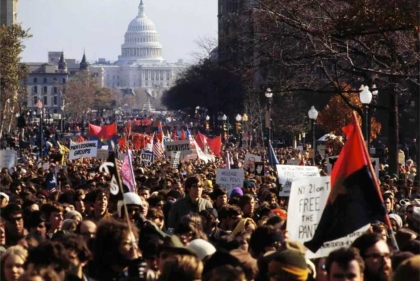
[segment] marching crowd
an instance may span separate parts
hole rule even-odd
[[[419,179],[414,162],[409,159],[398,175],[388,174],[386,165],[381,165],[379,178],[385,206],[392,224],[392,236],[383,222],[373,223],[368,232],[357,238],[350,248],[341,248],[330,253],[328,257],[311,260],[305,258],[305,247],[301,242],[289,240],[287,230],[288,197],[279,197],[279,186],[275,169],[266,164],[264,177],[245,171],[245,181],[229,192],[215,183],[216,169],[227,165],[223,155],[208,163],[198,160],[184,161],[175,168],[168,159],[157,159],[149,167],[134,162],[134,174],[137,184],[135,192],[127,192],[119,197],[109,193],[111,177],[99,170],[101,160],[89,159],[68,161],[64,167],[57,163],[53,147],[43,161],[50,165],[39,165],[26,149],[26,161],[10,169],[2,168],[0,178],[0,205],[1,209],[0,228],[1,280],[10,281],[46,280],[50,281],[79,280],[115,281],[120,280],[212,280],[240,281],[247,280],[266,281],[313,280],[420,280],[420,194]],[[246,153],[261,154],[264,150],[235,148],[229,147],[231,167],[242,168]],[[297,157],[297,151],[291,147],[274,150],[282,165]],[[317,163],[322,174],[326,175],[326,161],[317,155]],[[52,186],[50,180],[53,173],[57,174],[56,184]],[[391,242],[394,235],[398,248]]]

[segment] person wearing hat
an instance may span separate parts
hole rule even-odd
[[[9,201],[9,197],[6,193],[2,192],[0,192],[0,208],[1,208],[5,207],[8,203]]]
[[[389,214],[389,216],[393,231],[395,232],[402,227],[403,221],[402,223],[402,219],[399,215],[395,214]]]
[[[185,188],[187,193],[186,197],[180,199],[173,204],[171,208],[169,214],[168,225],[168,229],[171,233],[173,231],[184,216],[193,213],[198,214],[200,211],[213,208],[213,206],[211,202],[201,197],[203,190],[203,185],[201,181],[197,176],[193,176],[188,178],[185,182]]]
[[[419,280],[420,272],[420,255],[416,255],[401,263],[399,267],[397,269],[393,278],[394,281],[415,281]]]
[[[305,258],[302,254],[296,251],[292,250],[285,250],[280,252],[275,252],[271,258],[271,260],[268,265],[268,270],[270,278],[270,281],[285,281],[283,280],[292,281],[306,281],[308,277],[309,272],[307,266]]]

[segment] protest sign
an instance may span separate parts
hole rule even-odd
[[[234,187],[241,187],[243,186],[244,178],[244,170],[242,169],[217,169],[216,176],[216,182],[220,187],[225,188],[226,188],[228,195],[229,196]]]
[[[405,155],[404,151],[400,150],[399,149],[398,156],[398,163],[402,165],[405,165]]]
[[[287,161],[287,165],[300,165],[301,160],[297,159],[288,159]]]
[[[80,159],[78,158],[96,157],[97,155],[97,146],[98,142],[96,141],[84,141],[86,142],[72,143],[71,142],[70,148],[69,159],[71,160]]]
[[[278,176],[279,182],[282,186],[278,195],[288,197],[290,193],[291,185],[294,180],[310,177],[318,177],[320,176],[318,167],[314,166],[304,166],[282,165],[276,165]]]
[[[101,149],[103,148],[97,150],[97,154],[96,158],[98,159],[105,160],[108,158],[109,154],[109,150],[107,149]]]
[[[154,159],[153,155],[154,156],[153,152],[147,151],[142,151],[140,155],[140,162],[146,165],[149,165],[153,163],[153,157]]]
[[[171,155],[171,152],[175,152],[179,151],[181,152],[180,159],[182,159],[188,155],[193,153],[192,152],[191,147],[190,140],[184,140],[182,141],[165,142],[164,144],[165,150],[166,155],[169,156]]]
[[[7,168],[9,169],[16,165],[17,161],[17,155],[16,151],[12,150],[0,150],[0,168]]]
[[[327,157],[327,170],[328,174],[331,174],[331,172],[338,158],[338,156],[330,156],[332,157]],[[379,158],[371,158],[373,168],[375,172],[377,178],[379,178]]]
[[[330,177],[309,178],[293,181],[289,201],[287,223],[287,228],[289,239],[304,242],[311,240],[319,223],[329,195],[331,187],[330,182]],[[347,236],[331,241],[325,243],[315,254],[308,249],[306,253],[306,258],[310,259],[315,258],[326,257],[332,251],[342,247],[349,247],[356,238],[366,232],[369,227],[369,224]]]
[[[174,169],[177,169],[180,162],[181,151],[172,151],[170,156],[171,158],[171,164]]]
[[[250,169],[250,173],[255,173],[254,169],[255,167],[255,162],[260,162],[261,160],[261,156],[248,153],[247,153],[244,160],[243,167],[246,170]]]
[[[257,162],[253,163],[255,164],[255,175],[258,176],[263,176],[265,175],[264,166],[264,162]]]

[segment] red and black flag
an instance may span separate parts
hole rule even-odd
[[[304,243],[306,247],[315,253],[325,242],[331,241],[348,235],[364,226],[375,221],[381,221],[385,222],[390,226],[389,221],[373,168],[370,159],[355,113],[353,113],[353,122],[342,129],[346,135],[347,140],[331,173],[331,191],[325,208],[312,240]]]

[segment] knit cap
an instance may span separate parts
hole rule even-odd
[[[230,196],[230,197],[237,196],[243,196],[243,192],[241,188],[237,187],[236,187],[231,191]]]
[[[192,240],[188,245],[187,248],[191,249],[195,252],[197,253],[197,257],[201,260],[203,260],[205,257],[213,255],[216,251],[216,248],[210,243],[202,239],[194,239],[196,240]]]
[[[296,251],[292,250],[286,250],[277,253],[272,259],[269,264],[269,272],[270,276],[275,276],[279,280],[289,280],[305,281],[307,280],[309,271],[308,270],[305,258],[302,254]]]

